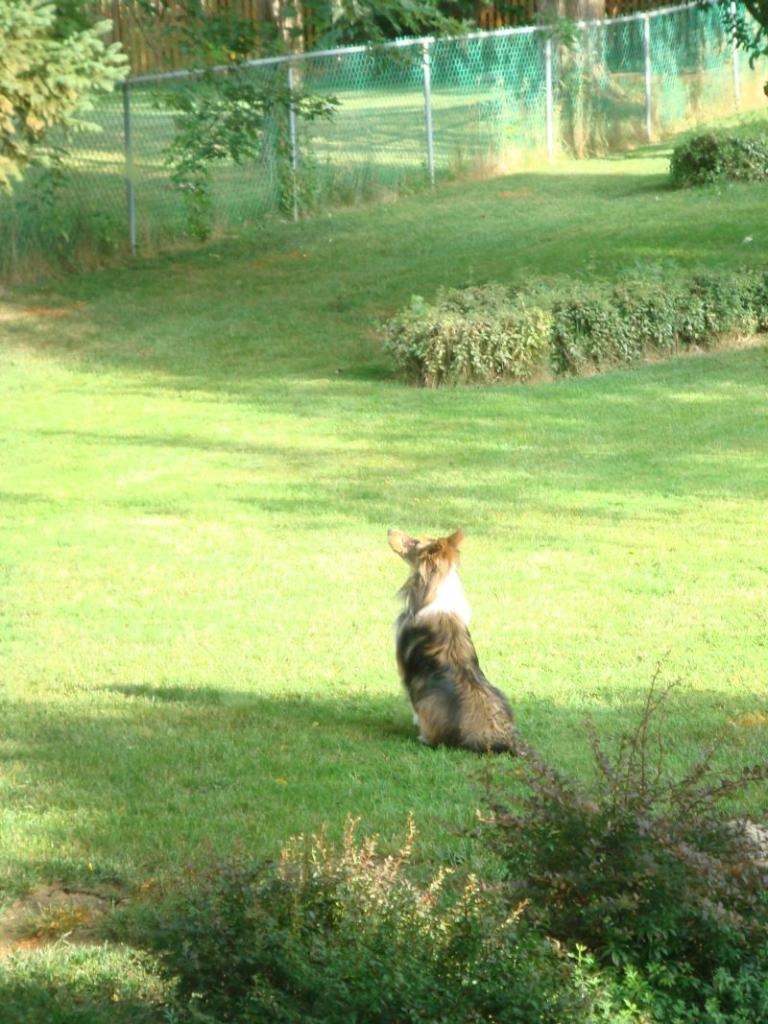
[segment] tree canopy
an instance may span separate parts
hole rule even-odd
[[[9,190],[13,179],[19,179],[30,164],[51,162],[57,150],[49,144],[49,133],[55,126],[67,132],[87,126],[79,116],[91,107],[91,96],[96,92],[108,90],[127,73],[127,62],[118,45],[106,45],[101,36],[110,25],[105,21],[92,26],[82,26],[72,19],[59,19],[55,5],[37,0],[0,0],[0,189]]]
[[[768,0],[743,0],[735,5],[729,0],[716,0],[726,29],[733,37],[739,47],[747,51],[751,67],[761,58],[768,56]],[[768,96],[768,81],[764,88]]]

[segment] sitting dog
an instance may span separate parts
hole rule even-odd
[[[396,621],[396,656],[400,674],[414,709],[414,720],[420,730],[419,740],[430,746],[446,745],[481,752],[502,752],[517,748],[517,735],[510,707],[504,695],[489,683],[482,671],[467,626],[470,616],[470,609],[456,571],[463,534],[461,530],[445,538],[415,538],[391,528],[388,532],[389,545],[410,566],[410,575],[399,593],[406,606]]]

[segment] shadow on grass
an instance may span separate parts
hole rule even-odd
[[[135,683],[103,689],[101,710],[52,715],[31,704],[5,715],[4,739],[16,747],[15,786],[6,797],[4,810],[21,838],[29,829],[36,839],[28,851],[23,844],[7,859],[2,881],[10,892],[38,881],[76,883],[100,878],[130,887],[158,874],[168,876],[201,857],[225,857],[238,847],[256,856],[274,856],[287,836],[329,824],[331,837],[338,835],[348,814],[361,815],[366,831],[380,831],[385,839],[401,836],[406,815],[413,810],[421,836],[419,854],[425,861],[472,862],[476,854],[466,833],[479,800],[486,759],[462,751],[424,748],[418,742],[403,695],[251,696],[214,687],[151,686]],[[761,760],[768,740],[768,703],[715,691],[678,690],[659,722],[669,763],[676,774],[689,769],[703,749],[720,733],[725,741],[717,763],[729,769]],[[583,778],[593,771],[584,727],[587,710],[606,745],[636,724],[646,693],[639,690],[594,692],[577,707],[509,691],[522,735],[559,769]]]
[[[211,687],[155,686],[143,684],[117,685],[107,688],[110,690],[127,698],[141,698],[152,702],[209,705],[221,705],[224,700],[224,695],[221,690]]]
[[[337,837],[347,813],[362,813],[361,832],[381,830],[383,847],[401,840],[408,811],[413,810],[421,837],[440,830],[442,838],[416,847],[429,873],[437,862],[477,865],[470,835],[474,809],[483,799],[483,778],[490,763],[495,778],[508,762],[504,757],[485,758],[459,751],[429,750],[417,744],[404,701],[395,697],[258,697],[211,687],[153,686],[138,683],[106,687],[101,696],[115,699],[106,715],[72,715],[64,722],[45,714],[31,723],[17,718],[18,739],[28,736],[22,774],[29,780],[18,798],[27,806],[37,790],[38,829],[45,832],[52,849],[71,850],[68,858],[9,863],[9,871],[50,881],[68,876],[91,881],[104,868],[116,843],[124,855],[115,877],[129,889],[160,874],[172,884],[187,868],[206,866],[234,855],[273,858],[282,839],[329,821],[331,840]],[[54,948],[48,964],[24,957],[4,970],[0,960],[0,1001],[27,1024],[87,1019],[66,1014],[87,1011],[89,1023],[162,1021],[161,982],[147,982],[147,964],[117,960],[119,948],[76,951]],[[723,727],[728,741],[719,762],[730,770],[755,761],[768,740],[768,703],[758,710],[751,701],[714,691],[703,693],[679,689],[670,699],[659,725],[678,778]],[[583,711],[525,695],[514,701],[523,733],[556,767],[584,778],[590,771]],[[638,689],[618,695],[614,690],[595,694],[590,713],[605,746],[636,724],[647,692]],[[311,793],[316,782],[329,791],[321,817],[303,802],[290,776],[298,761],[303,767],[302,789]],[[49,824],[53,809],[73,807],[84,813],[57,829]],[[288,740],[289,754],[280,764],[269,754]],[[271,842],[260,842],[268,814],[274,818]],[[351,773],[359,776],[353,791],[344,783]],[[123,986],[117,1010],[111,995]],[[126,922],[106,923],[120,931]],[[111,823],[103,811],[114,808]]]
[[[0,959],[0,1017],[5,1024],[160,1024],[168,1019],[163,1008],[169,987],[155,972],[149,962],[120,947],[78,948],[61,943],[37,950],[26,950],[13,958]]]
[[[39,302],[35,320],[24,299],[7,302],[16,319],[3,324],[4,334],[34,348],[76,355],[98,368],[117,367],[169,376],[209,390],[248,391],[254,382],[282,373],[309,374],[358,373],[363,365],[385,366],[369,335],[377,320],[406,304],[414,291],[430,297],[437,287],[568,274],[614,280],[639,260],[690,268],[721,261],[724,238],[740,245],[746,231],[733,228],[738,215],[715,196],[701,216],[696,197],[668,193],[665,174],[620,173],[637,158],[659,157],[665,150],[662,145],[603,163],[610,173],[521,173],[470,184],[456,183],[429,195],[395,204],[334,213],[331,221],[321,216],[300,226],[271,225],[249,236],[167,258],[139,260],[129,268],[75,280],[53,292],[56,305],[68,294],[88,304],[51,324]],[[742,246],[728,255],[730,267],[759,265],[760,257]],[[333,247],[340,239],[348,243],[346,252]]]

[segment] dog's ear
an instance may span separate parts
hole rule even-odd
[[[451,535],[446,538],[448,545],[458,551],[464,539],[464,530],[460,528]]]
[[[407,558],[415,549],[418,545],[417,539],[410,536],[401,531],[389,528],[387,536],[388,542],[393,551],[402,557]]]

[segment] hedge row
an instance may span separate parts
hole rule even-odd
[[[428,386],[462,383],[530,380],[534,376],[577,374],[635,362],[649,355],[672,355],[679,352],[713,347],[730,338],[768,330],[768,273],[747,272],[740,274],[700,274],[684,280],[667,281],[656,275],[639,276],[615,286],[567,284],[552,290],[510,290],[499,284],[439,291],[433,304],[415,295],[409,307],[385,324],[385,347],[400,373],[408,380]]]

